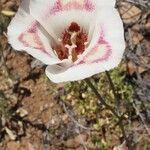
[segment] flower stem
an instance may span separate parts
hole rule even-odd
[[[127,140],[127,138],[126,134],[122,120],[122,116],[121,116],[115,111],[113,107],[106,103],[102,96],[101,95],[94,86],[90,80],[91,79],[85,79],[85,81],[89,87],[90,87],[97,97],[98,99],[101,103],[103,105],[107,108],[106,109],[110,110],[117,118],[119,120],[118,123],[119,126],[122,132],[124,139]],[[113,86],[114,87],[113,83],[111,79],[112,78],[109,78],[111,82],[111,83]],[[115,87],[113,90],[115,91]]]
[[[90,87],[97,97],[101,104],[105,106],[107,110],[108,109],[119,119],[120,118],[118,114],[115,112],[114,108],[113,108],[105,102],[105,101],[102,97],[101,95],[94,86],[91,82],[90,79],[85,79],[85,81],[89,87]]]
[[[109,82],[111,88],[113,92],[113,94],[115,98],[116,108],[116,112],[117,110],[118,116],[120,114],[119,107],[120,102],[119,104],[119,98],[114,85],[109,72],[107,71],[105,72]]]

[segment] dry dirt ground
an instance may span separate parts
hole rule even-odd
[[[24,52],[18,52],[13,50],[7,41],[7,26],[12,18],[5,10],[16,12],[19,5],[19,0],[0,0],[0,6],[1,13],[0,16],[0,41],[1,45],[0,50],[0,117],[0,150],[87,150],[129,150],[150,150],[150,142],[149,137],[150,131],[149,127],[150,107],[150,76],[149,72],[150,54],[150,2],[145,0],[137,1],[132,0],[120,1],[117,2],[117,7],[121,15],[124,22],[125,34],[127,45],[126,51],[124,55],[123,72],[126,80],[128,84],[132,85],[133,94],[132,96],[133,100],[130,104],[131,110],[123,119],[125,126],[125,131],[127,135],[128,142],[124,139],[120,129],[116,127],[118,124],[112,114],[100,108],[96,110],[86,109],[78,109],[82,112],[74,114],[75,107],[80,105],[75,104],[80,100],[72,101],[75,99],[72,95],[77,92],[70,89],[70,85],[65,89],[65,84],[53,84],[46,77],[44,72],[45,66]],[[105,116],[109,116],[97,124],[96,125],[99,114],[103,117]],[[82,93],[78,96],[82,101],[82,107],[86,96]],[[89,115],[84,113],[86,110],[90,110]],[[92,78],[97,82],[97,77]],[[97,113],[95,118],[93,111]],[[67,102],[62,100],[60,99],[67,99]],[[86,93],[85,89],[81,89]],[[95,123],[94,129],[92,128]],[[123,106],[122,109],[126,109]],[[109,125],[109,119],[111,120]]]

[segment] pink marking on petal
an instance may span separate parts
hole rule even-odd
[[[101,58],[97,58],[99,59],[93,61],[92,63],[96,63],[95,62],[97,63],[105,61],[107,61],[110,56],[111,56],[112,52],[111,53],[111,48],[108,44],[107,42],[106,47],[107,48],[105,53]],[[97,51],[99,46],[98,46],[97,49],[94,50]]]
[[[77,10],[86,10],[87,12],[91,12],[95,10],[95,6],[94,5],[91,1],[92,0],[83,0],[83,5],[78,2],[75,0],[70,0],[68,3],[64,4],[63,3],[61,0],[57,0],[52,8],[50,6],[49,14],[52,15],[57,15],[55,14],[62,11]],[[49,16],[48,14],[47,16]]]
[[[95,10],[95,6],[93,4],[90,0],[85,0],[85,2],[84,6],[85,10],[88,10],[86,11],[91,12]]]
[[[104,55],[100,57],[95,60],[94,60],[89,63],[98,63],[102,62],[101,63],[108,60],[110,57],[112,53],[112,51],[111,47],[107,41],[105,39],[104,31],[102,28],[101,31],[100,36],[97,43],[92,49],[86,56],[84,56],[83,60],[82,60],[78,63],[75,65],[81,65],[87,63],[86,61],[91,57],[98,51],[100,46],[105,46],[106,48]]]
[[[83,60],[81,61],[76,65],[81,65],[87,63]]]
[[[75,1],[74,2],[70,2],[65,5],[64,4],[63,10],[73,10],[71,9],[78,10],[83,10],[84,8],[84,6]]]
[[[19,37],[18,38],[19,41],[26,47],[31,47],[39,50],[43,52],[48,54],[48,53],[45,49],[43,44],[40,39],[38,35],[38,24],[39,23],[36,22],[32,23],[32,24],[25,32],[21,33]],[[32,43],[33,44],[34,44],[36,45],[32,46],[30,42],[29,44],[29,41],[27,41],[27,39],[25,39],[25,36],[32,36],[30,37],[31,39],[32,40],[34,41],[31,41],[35,43]],[[29,38],[28,40],[29,40],[30,40]]]
[[[36,33],[37,31],[37,26],[38,26],[37,22],[34,22],[31,26],[31,27],[26,30],[31,33]]]
[[[110,56],[111,56],[112,52],[111,46],[109,44],[105,39],[105,36],[104,31],[102,28],[100,37],[98,41],[98,44],[97,47],[98,45],[97,49],[97,51],[100,45],[105,45],[106,47],[106,51],[104,55],[100,58],[94,61],[94,62],[107,61]]]
[[[58,12],[63,11],[63,7],[61,1],[59,0],[57,0],[54,5],[53,8],[50,8],[50,15],[54,15]]]

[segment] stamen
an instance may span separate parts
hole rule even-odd
[[[62,38],[60,38],[58,39],[58,43],[54,46],[53,47],[53,48],[57,55],[60,60],[67,59],[71,59],[72,61],[73,62],[77,60],[78,59],[78,55],[82,54],[84,51],[86,47],[87,43],[87,33],[82,30],[84,29],[80,30],[80,26],[77,23],[73,22],[72,22],[70,26],[64,31]]]

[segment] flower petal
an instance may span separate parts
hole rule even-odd
[[[88,64],[80,64],[76,66],[73,66],[69,68],[62,67],[58,65],[51,65],[46,68],[46,74],[50,80],[54,82],[55,83],[71,81],[75,81],[84,79],[90,77],[95,74],[99,74],[97,73],[112,69],[114,66],[113,64],[109,64],[107,61],[106,63],[102,65],[99,63],[95,63],[97,62],[90,64],[86,63]]]
[[[89,63],[90,62],[95,61],[99,58],[103,56],[103,52],[105,54],[107,51],[104,50],[110,49],[111,52],[110,52],[113,57],[118,58],[118,62],[120,60],[123,54],[125,48],[124,31],[123,24],[118,12],[115,8],[107,8],[103,7],[99,12],[98,10],[96,15],[95,13],[96,20],[95,24],[95,28],[91,37],[91,40],[88,47],[85,51],[75,63],[77,64],[84,61]],[[107,49],[103,48],[106,47],[107,47]],[[99,54],[99,55],[96,54],[100,53]],[[110,59],[112,58],[111,56]]]
[[[93,0],[93,3],[98,7],[108,7],[109,6],[114,7],[116,2],[116,0]]]
[[[45,1],[41,0],[32,0],[31,3],[30,7],[31,13],[42,25],[47,31],[54,39],[58,39],[64,30],[65,29],[69,26],[71,22],[76,22],[80,24],[80,26],[84,28],[84,29],[88,29],[89,28],[90,18],[93,14],[91,13],[94,12],[94,4],[93,6],[91,2],[90,4],[90,0],[55,0],[53,1],[49,0]]]
[[[23,0],[23,1],[16,15],[11,22],[8,28],[8,39],[13,48],[17,50],[24,50],[28,52],[30,54],[43,62],[47,64],[54,64],[60,61],[53,52],[51,48],[49,43],[50,43],[48,35],[46,32],[38,22],[30,15],[29,6],[30,1],[28,0]]]
[[[122,58],[125,47],[123,24],[120,18],[119,14],[116,9],[112,8],[107,8],[105,7],[100,10],[97,14],[95,29],[95,30],[92,36],[92,40],[89,46],[85,52],[80,57],[75,63],[75,64],[70,67],[66,68],[56,65],[48,66],[46,70],[46,73],[49,78],[54,82],[58,83],[59,82],[80,80],[86,78],[103,71],[109,70],[117,66],[120,62]]]

